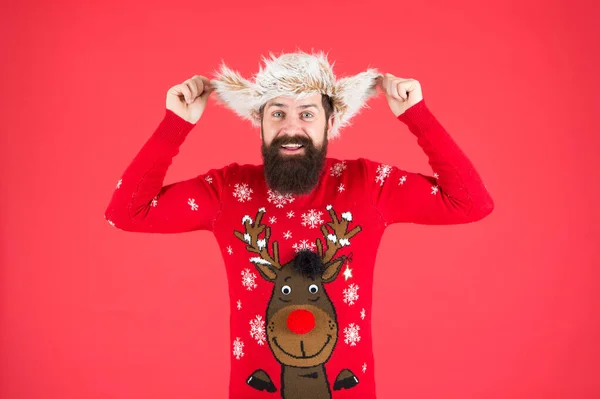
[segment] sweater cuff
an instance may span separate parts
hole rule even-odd
[[[167,108],[162,120],[153,135],[153,138],[161,140],[173,145],[181,145],[189,133],[195,125],[183,119]]]
[[[404,123],[416,134],[420,134],[428,130],[429,128],[438,124],[438,122],[433,114],[427,106],[424,99],[423,99],[406,110],[403,114],[399,115],[397,119]]]

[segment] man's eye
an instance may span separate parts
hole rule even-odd
[[[313,116],[310,112],[306,112],[302,114],[306,116],[304,117],[308,117],[309,118]]]
[[[280,117],[282,114],[282,112],[276,111],[278,112],[274,112],[273,115],[275,117]]]

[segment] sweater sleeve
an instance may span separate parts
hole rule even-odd
[[[170,110],[166,110],[164,117],[156,129],[123,173],[115,188],[111,199],[105,211],[105,218],[110,225],[125,231],[155,233],[178,233],[199,230],[211,230],[220,211],[222,193],[226,176],[226,168],[212,169],[206,173],[193,178],[163,186],[167,171],[184,140],[195,125],[188,122],[179,117]]]
[[[482,180],[473,165],[429,109],[423,99],[397,118],[416,136],[418,144],[428,157],[433,173],[429,174],[409,172],[392,165],[381,164],[365,159],[361,159],[366,174],[367,184],[372,195],[373,205],[387,224],[406,222],[411,223],[434,225],[462,224],[478,221],[491,213],[494,207],[494,203]]]

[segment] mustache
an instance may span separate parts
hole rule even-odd
[[[271,146],[280,146],[288,144],[297,144],[305,146],[314,145],[311,139],[305,136],[280,136],[272,140]]]

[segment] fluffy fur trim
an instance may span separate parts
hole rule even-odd
[[[231,69],[223,63],[212,81],[218,100],[244,119],[252,122],[253,126],[260,127],[260,107],[273,98],[280,96],[288,96],[300,98],[319,93],[332,97],[334,124],[328,135],[330,139],[338,137],[341,129],[350,124],[350,120],[359,113],[362,108],[367,106],[367,101],[377,93],[376,88],[377,78],[382,76],[377,70],[371,68],[356,75],[337,80],[324,52],[310,54],[303,52],[281,54],[278,58],[271,53],[269,58],[263,57],[264,64],[254,78],[254,82],[244,79],[238,72]]]

